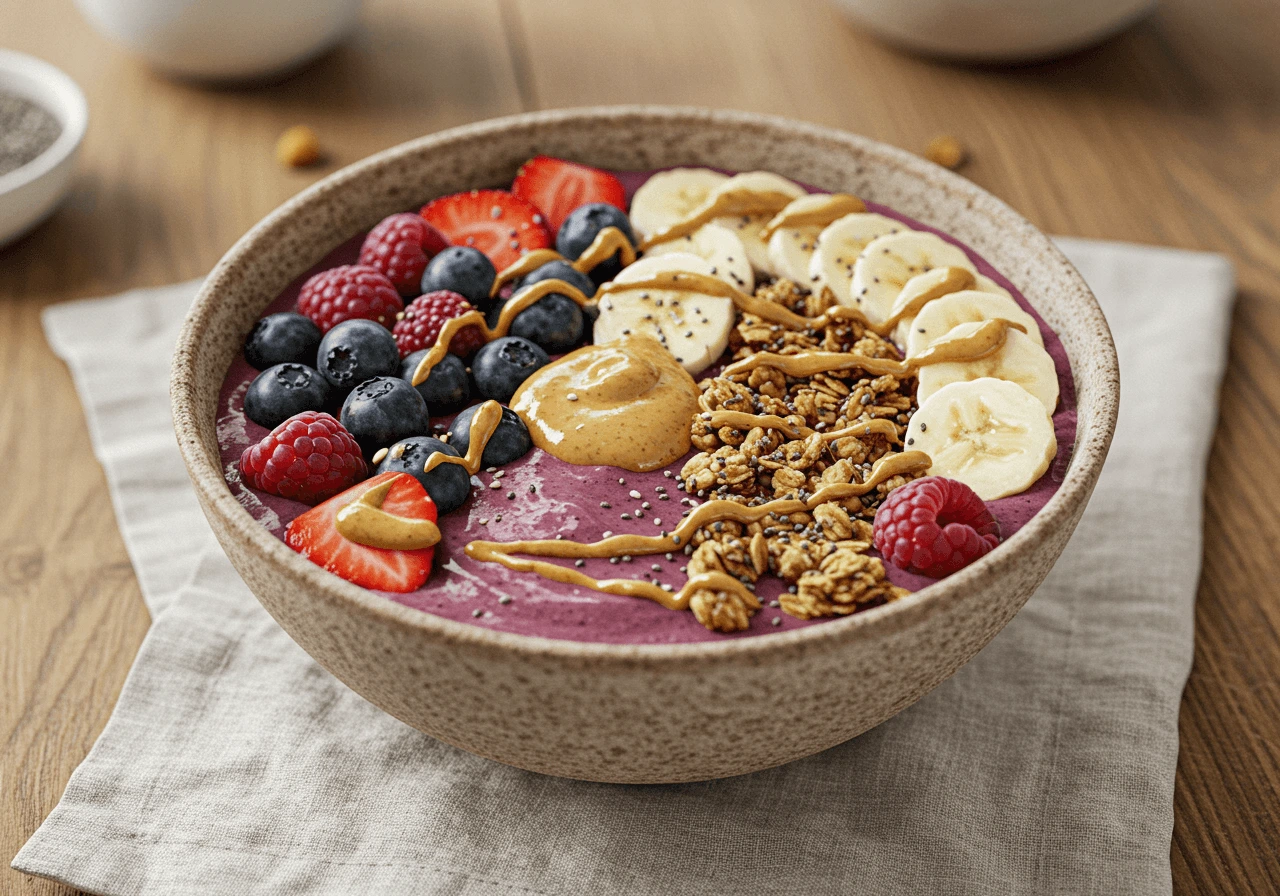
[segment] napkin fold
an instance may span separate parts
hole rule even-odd
[[[385,715],[322,670],[266,614],[221,554],[196,504],[173,437],[167,394],[169,354],[196,282],[52,307],[44,319],[50,342],[71,368],[153,623],[109,723],[49,817],[13,861],[14,868],[100,894],[372,893],[477,896],[919,893],[1168,893],[1178,708],[1192,656],[1193,605],[1200,564],[1202,492],[1234,291],[1231,266],[1218,255],[1065,239],[1059,241],[1101,300],[1118,342],[1124,388],[1115,443],[1091,503],[1058,565],[1015,620],[966,667],[909,710],[847,744],[776,769],[728,780],[680,786],[617,786],[554,779],[503,766],[446,746]]]

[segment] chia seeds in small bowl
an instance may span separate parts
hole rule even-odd
[[[34,101],[10,92],[0,89],[0,176],[16,170],[31,162],[53,145],[62,130],[61,125],[53,114]]]

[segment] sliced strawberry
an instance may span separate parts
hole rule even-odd
[[[421,215],[453,245],[473,247],[487,255],[499,272],[509,266],[529,250],[552,247],[553,235],[547,228],[544,216],[528,201],[502,190],[473,190],[438,198],[422,208]]]
[[[626,196],[624,187],[618,179],[608,172],[553,157],[537,156],[522,164],[512,184],[511,192],[533,204],[544,213],[551,233],[556,234],[565,218],[579,206],[589,203],[608,203],[626,212]]]
[[[402,551],[374,548],[348,540],[337,531],[335,519],[339,511],[374,487],[392,478],[397,478],[382,503],[382,510],[411,519],[437,520],[437,507],[415,477],[401,472],[387,472],[366,480],[296,517],[286,528],[286,543],[316,564],[356,585],[369,589],[393,592],[410,592],[420,587],[430,575],[435,548]]]

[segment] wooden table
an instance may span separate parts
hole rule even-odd
[[[369,0],[360,34],[306,71],[275,86],[213,90],[162,80],[96,36],[64,0],[0,4],[0,45],[40,55],[69,72],[88,93],[92,121],[73,197],[52,221],[0,255],[0,617],[0,783],[0,891],[34,894],[70,892],[11,872],[6,863],[51,809],[105,723],[148,623],[68,373],[43,340],[38,313],[51,302],[186,279],[205,273],[240,234],[279,203],[333,168],[426,132],[493,116],[548,107],[635,102],[728,106],[812,120],[918,150],[935,134],[953,133],[973,152],[964,173],[1050,232],[1223,251],[1237,264],[1240,293],[1206,499],[1206,557],[1198,604],[1195,665],[1183,704],[1172,863],[1177,893],[1278,892],[1280,839],[1280,406],[1280,16],[1267,0],[1166,0],[1155,17],[1095,50],[1051,64],[1014,68],[960,68],[901,55],[856,32],[823,0],[638,0],[598,17],[593,0]],[[304,172],[284,170],[272,158],[274,138],[299,121],[315,126],[331,156],[328,168]]]

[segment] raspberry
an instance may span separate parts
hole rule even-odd
[[[874,519],[874,544],[885,559],[900,568],[934,578],[941,578],[962,568],[992,550],[1001,540],[999,524],[982,500],[970,487],[958,481],[937,476],[915,480],[892,491],[879,508]]]
[[[387,217],[368,233],[361,247],[359,264],[377,269],[386,276],[403,296],[415,295],[419,292],[422,275],[429,259],[448,245],[447,241],[418,214],[402,213]]]
[[[245,449],[239,463],[242,479],[252,487],[268,493],[314,505],[341,492],[365,478],[368,469],[356,441],[337,419],[327,413],[306,411],[285,420],[258,443]]]
[[[411,302],[393,328],[393,333],[402,358],[414,352],[434,345],[444,324],[449,320],[473,309],[472,305],[460,294],[447,290],[438,290],[423,295]],[[449,351],[465,359],[471,356],[485,341],[484,333],[479,326],[467,326],[455,335],[450,342]]]
[[[369,319],[390,327],[403,308],[403,302],[390,280],[378,269],[364,265],[345,265],[321,272],[307,280],[302,287],[297,302],[298,311],[312,320],[324,333],[340,322],[352,319]]]

